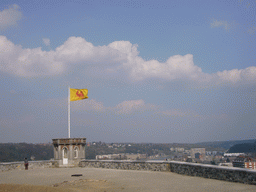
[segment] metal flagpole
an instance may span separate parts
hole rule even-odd
[[[68,89],[68,138],[70,138],[70,86]]]

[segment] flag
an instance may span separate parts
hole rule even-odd
[[[70,88],[70,101],[73,101],[86,99],[88,98],[87,93],[88,95],[88,89],[76,89]]]

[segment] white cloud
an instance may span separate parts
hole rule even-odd
[[[130,114],[134,112],[140,112],[148,110],[151,110],[157,108],[154,105],[150,104],[145,104],[144,100],[130,100],[128,101],[124,101],[116,106],[114,109],[118,114]]]
[[[55,50],[49,51],[42,51],[40,47],[33,49],[24,49],[19,45],[15,45],[4,36],[0,36],[0,71],[18,76],[27,77],[64,74],[64,73],[71,69],[76,69],[93,78],[103,77],[109,74],[122,74],[117,78],[128,78],[133,81],[138,81],[155,78],[162,79],[168,82],[180,80],[179,81],[193,82],[196,85],[220,85],[224,83],[240,84],[247,83],[256,83],[256,67],[252,66],[245,69],[235,69],[222,71],[212,74],[204,73],[201,68],[195,65],[193,61],[193,55],[189,54],[183,56],[179,55],[172,56],[165,62],[160,62],[156,60],[151,60],[147,61],[140,57],[137,48],[139,46],[131,44],[129,41],[117,41],[105,46],[95,46],[91,43],[80,37],[71,37]]]
[[[245,69],[239,69],[241,70],[236,69],[230,70],[229,71],[225,70],[221,72],[217,72],[217,73],[213,75],[216,76],[218,80],[218,83],[222,83],[223,82],[227,83],[227,82],[231,83],[235,83],[242,82],[240,83],[250,82],[255,83],[256,79],[256,67],[252,66]]]
[[[230,119],[230,117],[226,114],[222,113],[214,114],[200,114],[194,110],[188,109],[168,109],[170,110],[162,111],[159,113],[163,115],[178,118],[183,118],[187,119],[187,118],[195,120],[201,120],[199,121],[206,120],[215,120],[226,121]]]
[[[43,38],[43,42],[46,46],[50,46],[50,39],[48,38]]]
[[[24,124],[29,123],[30,124],[34,122],[35,122],[36,116],[32,114],[24,114],[23,116],[18,119],[17,120],[18,123],[20,124]]]
[[[94,99],[87,99],[85,103],[85,101],[80,101],[72,102],[72,108],[71,108],[72,110],[81,111],[88,111],[103,112],[107,109],[103,104],[102,102],[97,101]]]
[[[228,21],[220,20],[219,21],[215,19],[214,18],[211,24],[211,28],[222,27],[227,31],[234,26],[234,22],[230,23]]]
[[[97,65],[101,66],[100,70],[104,73],[106,71],[116,71],[116,64],[120,64],[126,59],[126,55],[116,49],[114,49],[109,46],[100,46],[96,47],[92,44],[88,42],[84,39],[80,37],[71,37],[61,46],[57,47],[55,51],[44,51],[40,48],[30,49],[24,49],[19,45],[15,45],[4,36],[0,36],[0,71],[24,77],[28,77],[50,75],[56,75],[64,73],[67,69],[68,65],[75,66],[72,64],[83,64],[83,67],[94,67]],[[114,66],[115,70],[112,69]]]
[[[19,10],[19,6],[15,4],[11,6],[10,5],[8,9],[4,9],[3,11],[0,11],[0,28],[4,28],[12,26],[17,24],[18,21],[21,20],[23,15],[22,14]]]
[[[110,65],[114,63],[118,63],[122,62],[122,60],[126,59],[125,54],[124,54],[116,49],[115,49],[110,46],[100,46],[96,47],[91,43],[80,37],[70,37],[64,44],[56,48],[55,55],[56,53],[56,59],[61,61],[65,61],[71,63],[79,63],[87,61],[87,62],[94,63],[106,63]]]
[[[94,99],[89,99],[85,101],[87,102],[82,101],[78,102],[72,102],[72,106],[71,109],[77,111],[85,111],[104,112],[113,112],[117,114],[130,114],[134,112],[141,112],[149,110],[153,110],[157,108],[157,107],[151,104],[146,104],[143,99],[139,100],[135,100],[123,101],[123,102],[118,104],[114,107],[107,107],[101,102],[97,101]]]
[[[183,79],[183,78],[188,79],[196,79],[201,75],[203,75],[201,68],[198,67],[194,65],[193,60],[193,55],[189,54],[185,55],[186,56],[176,55],[171,57],[164,63],[160,63],[159,61],[155,60],[146,61],[141,58],[136,56],[133,60],[132,66],[131,64],[129,64],[125,67],[130,68],[130,73],[132,78],[137,80],[141,80],[146,78],[150,78],[154,77],[168,80]]]
[[[12,74],[19,76],[29,77],[33,76],[50,75],[54,75],[59,74],[64,72],[65,68],[64,63],[55,59],[55,53],[52,51],[47,52],[40,49],[42,48],[28,49],[23,49],[20,45],[15,45],[11,42],[4,36],[0,36],[0,71],[6,72]]]
[[[144,103],[146,102],[142,99],[138,100],[130,100],[124,101],[120,103],[113,107],[106,107],[103,103],[103,102],[96,101],[95,99],[88,99],[85,101],[80,101],[72,102],[71,105],[71,110],[78,111],[85,111],[94,112],[107,113],[112,112],[119,115],[128,115],[138,113],[142,113],[149,112],[166,116],[177,118],[187,118],[195,120],[205,120],[214,119],[225,120],[225,121],[229,119],[229,116],[226,114],[220,113],[222,114],[199,114],[197,111],[189,109],[173,109],[163,110],[163,106],[157,106],[153,104],[149,103]],[[67,99],[64,100],[60,102],[56,100],[48,100],[48,105],[53,105],[53,103],[58,103],[58,107],[63,107],[64,102],[65,103],[67,104]],[[39,105],[35,104],[37,103],[32,103],[32,106],[37,106],[42,107],[46,105],[43,103]]]
[[[169,110],[161,112],[162,114],[170,116],[179,117],[192,116],[190,115],[194,116],[198,116],[198,114],[194,112],[187,112],[175,109],[171,109],[173,110]]]

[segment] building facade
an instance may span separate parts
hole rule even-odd
[[[206,155],[205,148],[191,148],[190,152],[191,156],[192,159],[196,159],[205,160]]]
[[[63,138],[59,139],[52,139],[54,148],[54,163],[56,167],[67,166],[78,166],[79,162],[84,159],[85,159],[85,152],[86,138]]]
[[[239,156],[232,162],[234,168],[235,167],[246,168],[251,169],[256,169],[256,159],[249,157],[243,156]]]

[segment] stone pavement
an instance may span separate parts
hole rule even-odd
[[[52,186],[57,183],[70,182],[74,182],[74,180],[104,180],[114,185],[114,187],[105,191],[111,191],[115,192],[119,191],[126,192],[134,192],[138,191],[143,192],[153,192],[157,191],[161,192],[184,191],[196,192],[211,191],[256,191],[256,186],[254,185],[243,184],[203,178],[187,176],[169,172],[138,171],[130,170],[124,170],[93,168],[37,168],[39,169],[27,170],[15,170],[3,172],[0,173],[0,184],[6,183],[17,184],[24,184],[39,185]],[[74,174],[81,174],[84,176],[78,177],[70,177]]]

